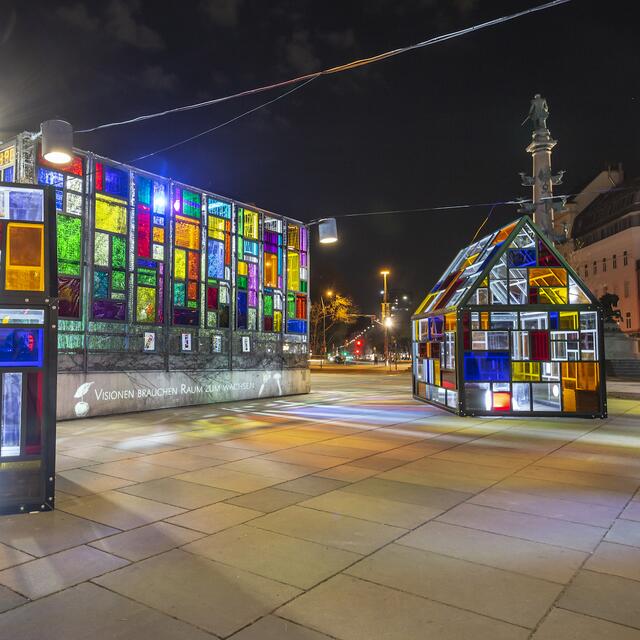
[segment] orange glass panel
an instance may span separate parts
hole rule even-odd
[[[511,394],[508,392],[493,392],[493,404],[492,409],[498,411],[509,411],[511,408]]]
[[[264,253],[264,285],[268,287],[277,287],[277,275],[278,259],[276,254]]]
[[[567,273],[566,269],[562,268],[534,267],[529,269],[529,282],[530,286],[549,287],[565,287],[567,284]]]
[[[176,216],[175,229],[175,245],[178,246],[190,249],[198,250],[200,247],[200,225],[194,223],[189,219],[180,216]]]
[[[153,227],[153,241],[159,243],[163,243],[164,241],[164,228],[160,227]]]
[[[192,252],[188,252],[188,275],[189,279],[198,280],[199,276],[199,254]]]
[[[492,243],[494,245],[502,242],[507,239],[513,230],[517,223],[517,221],[501,229],[497,234]]]
[[[482,330],[489,330],[489,312],[481,312],[480,315],[480,326]]]
[[[197,298],[197,283],[195,282],[189,281],[188,284],[188,299],[191,300],[196,300]]]
[[[452,332],[456,330],[456,313],[450,313],[444,315],[445,321],[445,332]]]
[[[441,386],[440,359],[435,359],[433,360],[434,370],[434,384],[438,386]]]
[[[8,223],[7,228],[7,258],[5,280],[5,288],[9,290],[32,291],[44,291],[44,227],[40,225],[17,223]]]

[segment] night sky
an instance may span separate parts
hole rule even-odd
[[[531,195],[519,183],[518,171],[530,171],[530,160],[524,149],[530,139],[530,128],[520,126],[535,92],[543,93],[551,107],[550,130],[559,143],[554,152],[553,168],[566,170],[565,185],[555,191],[566,193],[584,184],[603,167],[622,162],[629,177],[640,172],[637,23],[629,19],[630,3],[620,0],[605,3],[576,0],[568,4],[361,69],[319,79],[277,103],[195,142],[140,162],[136,166],[303,220],[352,212],[406,209],[471,202],[480,203]],[[368,56],[540,4],[534,0],[362,0],[358,1],[254,0],[186,0],[182,2],[111,0],[98,2],[1,0],[0,5],[0,141],[21,130],[37,130],[42,119],[66,118],[78,129],[229,94]],[[363,312],[378,310],[381,266],[391,268],[391,287],[408,291],[418,303],[462,244],[467,244],[488,212],[487,207],[459,212],[382,216],[339,221],[340,244],[319,248],[313,236],[312,285],[316,292],[329,286],[353,297]],[[278,95],[278,91],[134,125],[76,136],[76,146],[125,162],[213,126]],[[488,230],[517,216],[514,208],[495,209]]]

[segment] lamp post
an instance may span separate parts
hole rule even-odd
[[[321,302],[323,318],[323,356],[322,363],[327,356],[326,331],[326,309],[323,296],[321,296]],[[327,290],[325,294],[328,298],[333,298],[333,290]]]
[[[384,326],[384,354],[385,360],[387,363],[389,358],[388,343],[388,330],[391,320],[389,313],[387,279],[390,274],[390,271],[385,269],[380,272],[383,277],[383,291],[382,314],[382,319]]]

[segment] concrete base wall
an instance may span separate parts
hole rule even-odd
[[[175,407],[308,393],[310,389],[310,369],[288,369],[272,371],[256,370],[146,372],[59,373],[57,385],[57,417],[61,420]]]

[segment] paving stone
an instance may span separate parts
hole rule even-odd
[[[270,578],[303,589],[307,589],[352,564],[362,557],[358,554],[248,526],[241,525],[202,539],[183,547],[184,550]]]
[[[204,536],[204,533],[181,527],[165,522],[157,522],[145,526],[95,541],[90,546],[131,561],[137,561],[169,550],[187,544]]]
[[[83,544],[90,541],[119,532],[119,530],[70,515],[59,510],[49,512],[0,517],[0,539],[18,549],[34,556],[42,556]]]
[[[616,492],[627,497],[629,499],[640,485],[639,481],[633,478],[619,477],[603,474],[592,473],[585,471],[578,471],[544,467],[538,465],[534,465],[516,473],[516,477],[525,477],[569,484],[576,484],[580,486],[594,487]]]
[[[13,548],[4,544],[0,543],[0,570],[32,560],[33,556]]]
[[[476,493],[494,484],[495,480],[483,478],[476,478],[426,470],[415,467],[410,468],[407,465],[379,474],[378,478],[382,479],[434,487],[467,493]]]
[[[313,476],[307,476],[279,484],[275,488],[309,495],[319,495],[326,492],[343,487],[350,483],[344,481],[312,475]]]
[[[97,583],[139,602],[220,636],[225,637],[272,611],[280,605],[301,593],[298,589],[231,567],[179,550],[174,550],[137,563],[96,579]]]
[[[106,446],[98,445],[93,446],[75,447],[64,450],[64,455],[80,459],[98,462],[105,462],[137,457],[142,455],[136,452],[126,451]]]
[[[183,509],[115,491],[111,491],[66,502],[59,506],[61,510],[93,521],[123,530],[132,529],[159,520],[182,513]]]
[[[399,591],[341,574],[321,584],[276,611],[277,615],[302,625],[343,640],[399,640],[425,638],[432,638],[440,640],[524,640],[530,634],[526,629]]]
[[[366,521],[354,518],[296,506],[292,506],[255,519],[251,521],[250,525],[260,528],[361,554],[367,554],[405,533],[406,529]]]
[[[300,465],[313,468],[314,470],[325,469],[343,464],[349,460],[353,459],[352,456],[341,456],[336,452],[332,454],[327,454],[311,453],[302,451],[297,446],[296,448],[278,452],[265,454],[263,457],[270,460]],[[368,454],[365,451],[359,450],[363,456]]]
[[[347,464],[337,466],[317,472],[318,476],[349,482],[355,482],[377,474],[376,470],[357,467]]]
[[[193,454],[188,450],[177,450],[175,451],[163,452],[141,457],[140,462],[162,466],[184,471],[191,471],[203,468],[211,467],[218,464],[223,464],[225,460],[217,460]]]
[[[613,525],[605,536],[606,541],[613,542],[638,547],[640,547],[640,522],[638,522],[627,520],[617,520]]]
[[[314,473],[318,469],[315,467],[287,463],[271,460],[261,457],[250,458],[226,463],[218,468],[221,470],[227,470],[259,475],[267,477],[276,478],[280,481],[290,480]]]
[[[634,500],[628,504],[620,516],[620,517],[625,519],[632,520],[640,522],[640,501]]]
[[[138,484],[122,489],[123,493],[130,494],[187,509],[193,509],[238,496],[236,492],[180,480],[173,478],[164,478]]]
[[[640,582],[610,575],[588,571],[581,571],[569,586],[558,602],[560,607],[588,615],[636,628],[640,628],[640,608],[638,604],[640,600]]]
[[[581,551],[592,551],[604,536],[606,529],[549,518],[507,511],[467,503],[455,507],[438,518],[441,521],[532,541],[560,546]]]
[[[247,493],[280,483],[279,479],[217,468],[192,471],[176,476],[176,479],[228,490],[240,493]]]
[[[0,585],[0,613],[7,611],[25,603],[27,599],[8,588]],[[2,631],[3,625],[3,618],[0,616],[0,631]]]
[[[141,459],[128,459],[130,460],[115,461],[87,467],[87,470],[97,473],[133,481],[138,482],[143,482],[175,475],[181,472],[172,467],[164,467],[159,465],[142,462]]]
[[[64,640],[108,639],[113,640],[140,640],[150,638],[157,640],[213,640],[211,635],[185,623],[90,583],[80,585],[24,605],[2,615],[0,619],[0,628],[5,638],[19,640]]]
[[[218,460],[232,461],[247,458],[258,455],[258,452],[223,446],[220,444],[207,444],[190,448],[189,452],[193,454]]]
[[[614,544],[606,542],[602,542],[588,560],[585,565],[585,569],[598,572],[610,574],[640,581],[640,548],[619,544]]]
[[[0,571],[0,583],[31,599],[39,598],[64,589],[126,565],[127,561],[84,545],[70,549],[14,567]]]
[[[433,553],[392,544],[377,552],[346,570],[348,574],[406,592],[519,625],[534,628],[561,592],[563,586],[534,578]]]
[[[259,620],[259,621],[231,636],[230,640],[331,640],[330,637],[278,617],[269,615]]]
[[[56,488],[68,494],[75,496],[86,496],[127,486],[133,484],[130,481],[120,478],[113,477],[94,472],[86,469],[71,469],[57,474],[56,484]]]
[[[299,502],[306,499],[306,495],[302,494],[270,487],[251,493],[239,495],[228,500],[226,502],[234,505],[248,508],[266,513],[274,511]]]
[[[191,511],[167,520],[170,523],[184,527],[211,534],[263,515],[261,512],[225,503],[217,503],[212,505]]]
[[[533,635],[531,640],[640,640],[640,631],[620,625],[558,608],[554,608]]]

